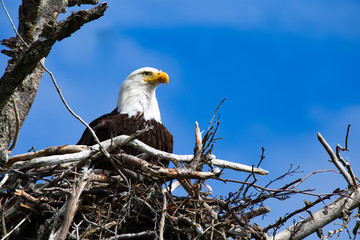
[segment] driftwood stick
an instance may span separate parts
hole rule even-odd
[[[128,154],[122,153],[113,156],[118,160],[125,166],[129,166],[142,171],[146,175],[158,178],[177,179],[191,178],[192,179],[204,179],[213,177],[215,174],[211,172],[201,172],[186,168],[166,168],[154,165],[144,160]]]
[[[83,150],[87,149],[87,147],[86,146],[76,145],[62,145],[60,146],[55,146],[40,150],[39,151],[22,154],[16,155],[14,156],[9,158],[7,163],[3,166],[6,168],[12,166],[15,162],[31,160],[32,159],[46,156],[59,155],[81,152]]]
[[[41,157],[33,159],[29,161],[23,161],[14,163],[10,168],[17,169],[26,169],[51,165],[68,163],[77,162],[84,160],[99,152],[99,148],[98,143],[90,147],[84,146],[75,146],[82,148],[86,147],[87,149],[72,154],[56,155],[48,157]],[[181,155],[173,154],[161,151],[153,148],[147,145],[136,139],[127,144],[152,156],[157,156],[166,160],[171,160],[175,159],[179,162],[189,162],[193,159],[193,155]],[[219,159],[216,159],[213,154],[210,163],[219,167],[233,169],[233,170],[247,172],[262,175],[267,175],[269,172],[260,168],[253,168],[247,165],[231,162]],[[124,141],[125,141],[130,137],[126,135],[122,135],[102,142],[102,146],[106,149],[113,145],[121,147]],[[71,148],[70,144],[68,147]],[[18,157],[15,156],[11,158]]]
[[[162,207],[161,211],[162,210],[160,222],[159,231],[159,240],[164,240],[164,234],[165,224],[167,209],[167,202],[165,189],[162,189],[161,185],[162,184],[158,183],[158,187],[162,194],[163,200]]]
[[[88,176],[88,172],[86,171],[79,180],[77,180],[73,187],[71,195],[67,202],[66,209],[64,214],[64,218],[63,222],[61,226],[56,233],[54,239],[59,240],[63,240],[67,237],[69,229],[71,225],[76,212],[80,204],[79,200],[82,193],[85,189],[89,182]]]

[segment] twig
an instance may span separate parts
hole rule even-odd
[[[0,183],[0,188],[5,184],[9,177],[9,174],[8,173],[4,175],[3,178]]]
[[[328,153],[333,163],[337,168],[343,176],[348,183],[349,185],[353,186],[354,184],[349,174],[345,169],[340,163],[338,159],[333,151],[326,141],[319,132],[318,135],[317,133],[318,139]]]
[[[131,233],[121,234],[108,238],[104,239],[107,240],[111,240],[128,239],[134,239],[148,237],[153,237],[155,236],[155,232],[153,231],[147,230],[149,231],[145,231],[136,233]]]
[[[346,149],[342,148],[339,144],[337,144],[336,149],[336,155],[338,160],[346,167],[347,171],[351,177],[352,183],[351,185],[355,187],[355,188],[357,187],[357,183],[355,175],[353,171],[349,162],[344,160],[341,156],[340,153],[342,151],[349,151],[345,148]]]
[[[350,131],[351,124],[348,124],[346,136],[345,141],[345,149],[344,150],[348,151],[348,143],[349,129]]]
[[[264,159],[265,159],[265,154],[264,156],[265,148],[263,147],[261,147],[262,151],[262,153],[260,157],[260,160],[257,166],[258,169],[259,167]]]
[[[112,222],[108,223],[104,226],[102,226],[91,221],[87,219],[85,215],[83,213],[81,214],[84,220],[88,223],[95,226],[99,229],[102,229],[109,232],[110,233],[115,235],[116,234],[115,232],[108,229],[108,227],[110,227],[116,225],[116,222]],[[97,230],[95,229],[92,231],[87,233],[84,237],[88,236],[92,234]]]
[[[307,210],[312,207],[321,202],[324,202],[324,200],[329,199],[330,199],[331,196],[330,195],[322,198],[320,197],[316,200],[313,202],[306,202],[305,200],[305,206],[292,212],[288,214],[284,217],[282,217],[277,221],[273,224],[271,224],[263,229],[264,232],[266,232],[270,229],[274,228],[275,227],[279,227],[283,225],[284,223],[297,214]]]
[[[7,10],[7,9],[3,1],[4,0],[1,0],[1,3],[4,10],[7,16],[7,17],[11,24],[13,29],[17,36],[28,49],[29,47],[29,46],[24,40],[18,32],[16,28],[14,23],[13,22],[11,17]]]
[[[244,214],[245,219],[251,219],[256,217],[270,212],[271,211],[269,207],[265,206],[262,206]]]
[[[213,208],[204,201],[197,191],[194,191],[194,185],[187,179],[178,179],[178,180],[186,191],[190,194],[192,198],[200,200],[200,204],[205,210],[211,218],[217,220],[218,218],[218,214],[213,209]],[[195,126],[195,140],[194,157],[191,163],[190,164],[190,170],[195,169],[197,166],[200,160],[202,151],[202,143],[200,131],[200,130],[196,121]],[[189,170],[189,168],[179,168],[176,170]]]
[[[101,151],[108,159],[111,157],[110,155],[102,145],[100,141],[91,127],[78,115],[72,110],[68,104],[63,96],[59,87],[56,82],[55,78],[52,72],[47,69],[41,61],[41,64],[45,71],[49,74],[56,89],[63,103],[69,112],[84,125],[86,126],[86,127],[90,132],[94,138],[97,144],[98,144]]]
[[[121,162],[124,167],[126,166],[137,170],[141,170],[145,175],[154,177],[158,178],[177,179],[191,178],[194,179],[203,179],[210,178],[215,176],[215,174],[211,172],[205,172],[195,171],[191,169],[187,168],[166,168],[154,165],[144,160],[128,154],[122,153],[117,154],[113,157]]]
[[[73,188],[71,196],[67,203],[66,209],[64,215],[64,219],[62,224],[55,235],[55,239],[59,240],[63,240],[66,239],[70,227],[76,212],[79,206],[79,200],[82,193],[87,185],[89,180],[88,177],[88,173],[87,171],[82,174],[82,175],[81,179],[77,181]]]
[[[208,129],[207,130],[204,136],[202,144],[203,144],[203,155],[205,156],[211,154],[214,146],[215,140],[215,136],[217,132],[218,128],[220,124],[220,111],[218,115],[218,119],[213,126],[213,121],[222,104],[225,100],[225,98],[224,98],[217,107],[209,123]],[[207,149],[210,147],[210,148],[208,151]]]
[[[158,187],[162,194],[163,200],[162,206],[162,210],[160,222],[159,231],[159,240],[164,240],[164,236],[165,222],[166,217],[167,201],[165,191],[166,190],[162,189],[161,184],[157,183]]]
[[[28,200],[30,202],[35,204],[40,207],[52,212],[56,212],[56,209],[50,205],[46,203],[42,203],[41,200],[38,199],[32,196],[24,191],[20,189],[18,189],[15,191],[15,195],[21,196],[24,199]]]
[[[290,188],[294,188],[296,187],[306,180],[308,178],[313,175],[318,174],[316,173],[331,172],[340,173],[338,172],[333,169],[326,169],[324,170],[320,170],[314,171],[309,174],[306,176],[302,178],[293,186]]]
[[[20,221],[15,227],[2,238],[0,239],[3,240],[4,240],[8,237],[17,229],[22,225],[31,214],[28,214],[25,218]]]

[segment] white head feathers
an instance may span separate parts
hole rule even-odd
[[[156,121],[161,123],[160,113],[156,96],[155,92],[156,88],[160,83],[164,83],[168,84],[169,79],[167,74],[154,68],[147,67],[136,70],[132,73],[125,79],[120,88],[119,97],[117,105],[117,111],[122,114],[128,114],[129,117],[137,115],[139,113],[143,113],[144,120],[149,120],[153,119]]]

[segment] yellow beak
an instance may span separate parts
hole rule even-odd
[[[166,83],[166,85],[168,85],[169,79],[168,74],[164,72],[160,71],[157,72],[153,74],[154,75],[147,77],[149,78],[144,79],[144,81],[152,83],[156,83],[160,84],[161,83]]]

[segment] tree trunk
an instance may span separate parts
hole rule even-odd
[[[58,23],[57,20],[58,13],[66,13],[66,7],[78,4],[97,4],[97,1],[91,0],[76,1],[58,0],[23,0],[22,4],[19,8],[19,17],[18,36],[3,40],[0,42],[11,50],[2,50],[3,53],[11,57],[4,74],[0,80],[0,165],[4,164],[7,160],[8,150],[9,146],[16,136],[27,116],[37,93],[41,78],[44,72],[41,62],[49,53],[54,43],[68,37],[74,32],[78,30],[84,24],[102,16],[107,8],[105,3],[99,5],[89,10],[82,10],[73,13],[65,20]]]

